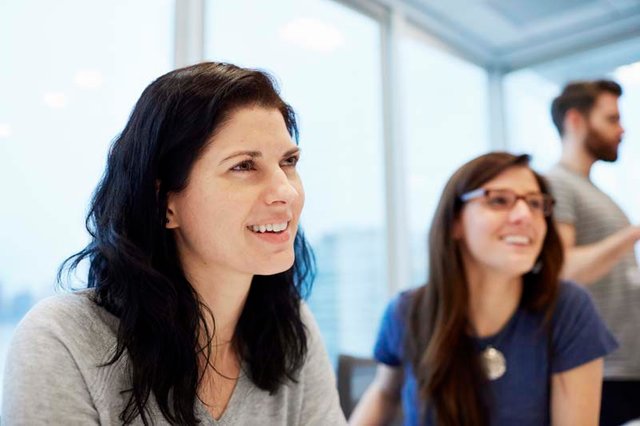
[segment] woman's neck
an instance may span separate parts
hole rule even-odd
[[[217,267],[204,268],[193,265],[183,265],[185,275],[196,292],[200,300],[211,312],[213,318],[204,310],[204,319],[209,336],[204,334],[205,328],[201,329],[203,338],[210,340],[213,345],[221,345],[232,341],[238,321],[244,308],[251,284],[253,276],[249,274],[243,274],[232,271],[224,271]]]
[[[183,268],[185,275],[196,292],[200,301],[210,312],[205,309],[203,313],[203,320],[206,324],[201,324],[199,339],[202,350],[198,359],[199,367],[202,377],[198,387],[198,396],[214,419],[220,419],[226,409],[241,373],[241,361],[234,338],[237,324],[244,308],[251,284],[254,275],[238,273],[218,267],[189,264],[183,261]]]
[[[468,278],[469,294],[469,319],[477,336],[484,337],[496,334],[504,327],[519,306],[522,293],[522,277],[489,276],[489,274],[472,276]]]

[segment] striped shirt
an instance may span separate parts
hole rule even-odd
[[[609,273],[591,285],[587,286],[601,315],[620,343],[620,348],[605,358],[605,379],[640,379],[640,271],[633,251],[629,251],[612,269]],[[576,246],[593,244],[630,225],[628,218],[618,205],[588,179],[557,164],[546,174],[557,202],[553,213],[557,222],[574,225],[576,234]]]

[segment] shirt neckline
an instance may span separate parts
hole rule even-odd
[[[589,183],[589,184],[593,185],[593,183],[590,178],[590,175],[586,176],[583,175],[568,167],[562,163],[557,163],[557,167],[558,167],[563,171],[571,175]]]
[[[220,425],[233,424],[233,420],[236,416],[237,408],[235,407],[239,406],[238,400],[243,400],[250,388],[249,384],[251,383],[244,371],[244,364],[239,372],[241,372],[225,409],[218,420],[215,419],[207,409],[206,405],[198,398],[196,400],[196,410],[200,418],[204,419],[206,424]]]
[[[474,336],[472,337],[474,341],[481,349],[490,346],[497,346],[505,341],[505,337],[512,328],[520,314],[522,307],[518,306],[513,313],[509,319],[502,328],[492,335],[481,337]]]

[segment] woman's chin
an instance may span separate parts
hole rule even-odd
[[[254,274],[266,276],[279,274],[288,270],[293,266],[295,258],[293,255],[287,257],[283,256],[273,256],[279,258],[268,261],[265,261],[264,264],[260,265],[255,269]]]

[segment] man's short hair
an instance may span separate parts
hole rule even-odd
[[[614,81],[601,79],[603,80],[585,81],[576,81],[570,82],[565,86],[560,95],[553,100],[551,107],[551,114],[553,122],[561,136],[564,134],[564,119],[567,112],[571,109],[576,109],[586,117],[593,107],[599,95],[605,93],[609,93],[617,97],[622,96],[622,89],[620,85]]]

